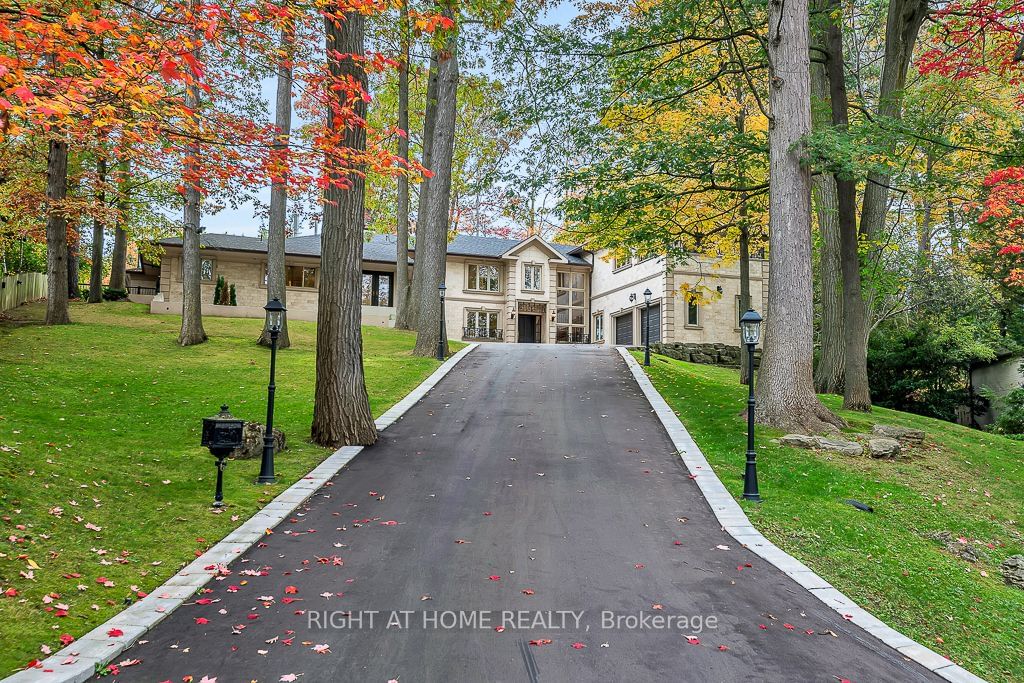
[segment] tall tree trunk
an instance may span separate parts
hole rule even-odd
[[[813,315],[812,254],[810,228],[810,171],[803,161],[803,138],[811,132],[808,5],[807,0],[769,1],[768,37],[770,109],[769,142],[770,156],[769,181],[770,281],[763,356],[756,387],[757,396],[756,417],[759,422],[785,429],[807,433],[831,431],[844,423],[820,402],[813,389]]]
[[[363,369],[361,323],[361,264],[365,213],[365,180],[361,168],[351,169],[339,155],[328,154],[326,161],[329,183],[324,192],[321,275],[318,303],[315,398],[311,435],[313,442],[323,446],[368,445],[376,442],[377,434],[369,404]],[[325,18],[325,38],[330,74],[334,79],[355,81],[368,90],[368,79],[362,64],[350,56],[363,56],[365,16],[357,12],[341,15],[334,6]],[[358,157],[366,147],[366,132],[364,126],[345,125],[342,141],[343,150],[352,150]],[[351,108],[360,119],[366,117],[366,102],[359,96],[348,102],[345,90],[336,90],[340,109]],[[338,183],[349,183],[347,188],[338,187]],[[331,116],[332,131],[336,124]]]
[[[414,355],[429,357],[435,355],[440,343],[448,344],[441,337],[440,323],[444,314],[436,288],[445,279],[448,230],[449,222],[459,68],[457,51],[458,39],[457,32],[453,28],[443,51],[438,56],[437,110],[432,147],[432,161],[434,174],[429,183],[425,218],[418,232],[416,255],[416,271],[422,278],[418,305],[417,336]],[[445,15],[452,19],[450,10],[445,10]]]
[[[871,410],[871,401],[867,370],[867,336],[866,309],[863,299],[856,213],[856,184],[851,177],[836,173],[834,177],[836,186],[842,281],[842,305],[845,365],[843,391],[845,408],[864,411]],[[833,126],[842,131],[848,127],[848,96],[845,83],[842,25],[834,20],[829,22],[826,34],[827,69]],[[842,7],[840,0],[830,0],[830,14],[841,16]]]
[[[739,263],[740,277],[740,294],[739,315],[752,308],[750,285],[750,259],[749,236],[749,224],[746,219],[747,212],[746,199],[744,199],[740,209]],[[740,384],[749,385],[751,370],[748,363],[740,362]]]
[[[930,262],[931,258],[934,216],[934,203],[930,189],[933,175],[934,163],[934,156],[930,150],[926,154],[926,195],[922,204],[922,214],[919,225],[918,234],[918,246],[919,264],[922,269]]]
[[[178,342],[182,347],[203,343],[207,338],[202,322],[200,234],[201,234],[200,192],[198,188],[199,179],[195,161],[200,153],[198,144],[190,144],[188,148],[188,156],[183,169],[183,183],[185,187],[183,221],[183,245],[182,249],[183,275],[182,323]],[[198,111],[199,99],[197,88],[192,84],[185,88],[185,106],[192,112]],[[194,56],[199,60],[198,47],[194,51]]]
[[[812,195],[821,240],[818,281],[820,286],[821,322],[818,336],[820,352],[814,375],[815,390],[819,393],[839,393],[842,389],[845,370],[845,353],[843,335],[840,248],[837,189],[834,177],[829,172],[819,172],[812,178]],[[812,102],[812,124],[815,129],[827,127],[831,121],[827,107],[829,102],[829,90],[825,64],[813,61],[810,66]],[[822,46],[827,42],[827,28],[821,20],[830,21],[826,12],[828,0],[813,0],[812,38],[815,45]]]
[[[928,0],[889,0],[882,70],[877,111],[877,118],[882,126],[890,126],[902,118],[902,95],[915,44],[922,24],[928,13]],[[890,176],[884,173],[873,172],[868,174],[864,193],[860,232],[871,240],[876,240],[884,227],[888,205]],[[883,137],[883,150],[890,153],[895,147],[895,130]]]
[[[80,235],[78,232],[76,223],[72,223],[71,226],[75,236],[68,244],[68,256],[67,260],[68,276],[68,296],[69,300],[76,300],[81,298],[81,291],[79,285],[79,260],[78,256],[80,247]]]
[[[410,288],[408,260],[410,193],[408,177],[404,172],[398,178],[397,218],[396,235],[396,269],[394,303],[396,310],[395,325],[396,329],[411,329],[409,321],[409,302]],[[398,155],[407,164],[409,157],[409,95],[410,45],[408,1],[402,1],[400,28],[402,35],[402,56],[399,68],[398,95],[398,127],[405,133],[398,136]]]
[[[93,222],[91,257],[91,264],[88,303],[98,303],[102,301],[103,277],[103,255],[105,231],[105,223],[98,213]],[[102,138],[101,137],[97,162],[97,188],[95,194],[95,202],[100,211],[105,210],[106,206],[105,186],[107,171],[107,162]]]
[[[67,219],[63,204],[67,194],[67,177],[68,147],[66,142],[52,139],[49,143],[47,166],[47,218],[46,231],[47,253],[47,306],[45,324],[50,325],[70,323],[68,307],[68,264]]]
[[[433,153],[434,135],[437,113],[438,89],[438,56],[439,50],[435,45],[431,53],[425,104],[421,164],[426,169],[433,170]],[[411,329],[418,327],[419,303],[424,286],[423,275],[419,268],[414,266],[413,278],[407,310],[407,321]],[[424,177],[420,184],[418,206],[416,220],[416,247],[415,260],[418,261],[421,226],[426,222],[427,204],[431,179]],[[431,289],[436,288],[437,282],[427,286]],[[426,296],[433,296],[433,292],[428,292]]]
[[[285,249],[287,210],[288,160],[292,109],[292,64],[295,37],[293,24],[289,21],[281,30],[280,41],[280,55],[278,63],[275,124],[278,132],[271,153],[275,170],[271,188],[268,231],[267,286],[267,301],[277,298],[286,307]],[[287,326],[287,312],[282,317],[281,328],[278,337],[278,348],[288,348],[290,344]],[[257,343],[270,347],[271,341],[268,326],[266,322]]]
[[[748,214],[747,199],[745,195],[741,201],[739,212],[739,254],[740,290],[739,315],[752,308],[750,285],[750,225],[747,218]],[[745,385],[749,384],[752,370],[747,363],[740,362],[740,383]],[[745,131],[746,111],[741,107],[735,119],[738,134],[742,135]],[[740,172],[741,185],[745,179],[745,169],[741,167]]]

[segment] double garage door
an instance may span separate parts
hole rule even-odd
[[[614,318],[615,340],[615,345],[634,346],[634,315],[631,311]],[[661,329],[660,320],[660,304],[649,307],[650,325],[649,331],[651,343],[659,342]],[[643,344],[645,326],[647,322],[648,309],[640,307],[640,336],[639,343]]]

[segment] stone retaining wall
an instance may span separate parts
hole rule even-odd
[[[698,343],[674,342],[672,343],[655,343],[651,345],[651,350],[655,353],[679,360],[696,363],[734,367],[739,367],[741,356],[747,352],[738,345],[730,345],[719,343]],[[759,366],[761,350],[755,349],[755,367]]]

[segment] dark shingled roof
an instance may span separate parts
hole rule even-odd
[[[458,235],[448,244],[447,254],[452,255],[489,258],[497,258],[520,243],[522,240],[464,235]],[[200,242],[205,249],[251,252],[267,252],[267,241],[254,237],[216,233],[202,233]],[[395,236],[376,234],[363,243],[363,261],[392,263],[396,261]],[[285,239],[285,250],[287,255],[320,257],[320,235],[306,235]],[[582,250],[575,246],[548,242],[552,247],[566,258],[571,265],[591,265],[579,255]],[[181,246],[182,240],[176,237],[160,240],[158,244],[170,246]]]

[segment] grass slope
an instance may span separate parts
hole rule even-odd
[[[1024,591],[1004,585],[998,567],[1003,558],[1024,550],[1018,522],[1024,517],[1021,492],[1024,485],[1024,444],[929,418],[878,408],[868,415],[841,410],[839,397],[823,396],[824,402],[850,422],[850,432],[867,433],[875,422],[921,428],[930,435],[925,446],[906,459],[883,461],[789,448],[771,442],[782,433],[762,428],[757,435],[759,481],[763,504],[742,503],[752,522],[769,538],[888,624],[991,681],[1024,681]],[[739,499],[741,492],[745,445],[745,387],[738,384],[736,371],[656,357],[648,371],[651,379],[695,439],[727,488]],[[927,535],[942,531],[971,540],[988,556],[974,565],[952,555]],[[874,514],[862,512],[841,501],[850,497],[874,506]]]
[[[189,348],[176,346],[179,317],[149,315],[143,306],[120,304],[72,305],[73,325],[48,328],[24,321],[43,317],[39,305],[18,308],[12,321],[0,322],[0,523],[5,541],[0,553],[0,673],[0,677],[41,654],[43,644],[58,650],[60,634],[81,635],[122,609],[126,599],[153,589],[315,466],[330,452],[308,443],[315,375],[315,324],[289,322],[292,348],[278,353],[275,425],[286,432],[289,448],[276,457],[278,485],[256,487],[259,460],[230,461],[225,472],[226,511],[218,515],[210,512],[215,476],[214,459],[200,445],[201,418],[216,413],[223,401],[237,417],[261,422],[265,419],[269,350],[254,344],[262,325],[260,320],[213,318],[203,320],[210,342]],[[438,367],[436,360],[411,357],[414,333],[364,327],[364,360],[372,410],[378,416]],[[11,587],[18,596],[2,596]],[[101,576],[114,585],[101,586]]]

